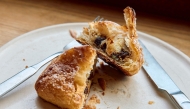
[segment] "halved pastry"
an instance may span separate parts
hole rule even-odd
[[[35,87],[36,90],[38,95],[45,100],[54,104],[62,108],[71,109],[82,109],[89,92],[92,77],[94,68],[96,63],[96,59],[97,55],[95,50],[90,46],[82,46],[80,47],[76,47],[68,50],[52,61],[42,73],[39,77],[36,82]]]
[[[77,35],[71,32],[71,35],[80,43],[86,45],[90,45],[97,50],[98,56],[99,57],[109,64],[113,66],[121,71],[125,74],[130,76],[136,74],[139,70],[141,67],[143,63],[143,57],[142,50],[138,42],[138,38],[136,30],[136,21],[135,12],[132,8],[128,7],[127,6],[124,10],[124,17],[126,22],[126,26],[122,26],[114,22],[108,21],[97,21],[91,22],[89,23],[89,27],[84,27],[82,34],[78,36],[74,36]]]

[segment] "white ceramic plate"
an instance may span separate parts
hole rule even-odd
[[[0,83],[12,76],[26,67],[34,64],[54,53],[61,50],[68,43],[72,40],[69,34],[69,29],[73,29],[80,33],[83,27],[88,25],[85,23],[67,23],[69,24],[64,24],[47,27],[32,31],[16,38],[0,48]],[[96,84],[93,85],[91,92],[89,96],[96,94],[100,100],[100,104],[97,104],[97,109],[117,109],[119,106],[119,109],[174,109],[175,107],[173,103],[165,93],[161,91],[159,91],[142,68],[139,73],[131,77],[123,77],[123,75],[115,71],[110,68],[106,68],[105,73],[100,73],[96,78],[104,76],[107,83],[105,94],[106,95],[102,95],[101,88]],[[139,37],[144,43],[150,51],[155,57],[183,92],[190,98],[190,79],[190,59],[185,55],[181,52],[168,44],[152,36],[145,34],[141,32],[138,32]],[[46,66],[44,66],[32,77],[22,84],[0,99],[0,108],[3,109],[57,109],[57,107],[39,98],[36,93],[34,87],[35,81]],[[153,101],[153,104],[149,104],[148,101]]]

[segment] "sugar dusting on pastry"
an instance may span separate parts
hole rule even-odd
[[[79,47],[75,47],[68,50],[52,61],[42,73],[36,82],[35,87],[36,90],[39,96],[45,100],[54,104],[62,108],[79,109],[81,109],[89,92],[88,90],[89,90],[91,82],[88,78],[93,71],[92,72],[95,62],[96,64],[96,52],[92,47],[88,46],[83,46]]]

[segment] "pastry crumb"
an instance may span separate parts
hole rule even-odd
[[[98,99],[98,98],[94,93],[90,98],[87,103],[84,107],[83,109],[96,109],[96,105],[95,107],[96,104],[100,104],[100,99]]]
[[[25,59],[22,60],[25,61]]]
[[[103,97],[105,94],[105,92],[102,92]]]
[[[104,92],[106,88],[106,81],[102,78],[98,78],[98,81],[99,85]]]
[[[118,92],[118,90],[112,90],[111,93],[113,93],[117,94]]]
[[[25,68],[28,68],[28,66],[25,66]]]
[[[154,101],[149,101],[148,104],[150,105],[154,104]]]
[[[104,62],[102,60],[100,63],[100,66],[103,70],[104,68]]]
[[[117,109],[121,109],[120,108],[118,105]]]

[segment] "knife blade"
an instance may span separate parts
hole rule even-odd
[[[143,43],[139,40],[139,42],[143,50],[144,57],[145,61],[147,64],[144,64],[143,67],[146,72],[150,77],[159,89],[167,92],[172,100],[176,103],[179,108],[186,109],[190,109],[190,101],[187,97],[178,87],[169,76],[166,72],[156,60],[148,50]]]

